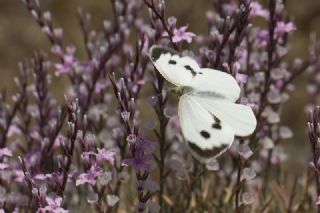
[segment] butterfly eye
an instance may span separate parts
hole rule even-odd
[[[210,138],[210,133],[204,130],[203,129],[200,133],[202,137],[206,138],[206,139]]]

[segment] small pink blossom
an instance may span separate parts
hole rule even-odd
[[[292,32],[292,31],[296,30],[296,25],[295,27],[294,23],[290,22],[286,23],[281,21],[282,22],[278,22],[275,29],[275,33],[277,37],[281,37],[286,33]]]
[[[237,82],[242,83],[246,83],[248,79],[248,75],[244,74],[238,73],[237,72],[236,77]]]
[[[1,149],[0,150],[0,157],[6,156],[7,157],[12,157],[13,155],[11,150],[7,148],[3,148]]]
[[[90,155],[93,156],[95,156],[97,164],[100,165],[106,161],[113,165],[114,164],[115,156],[116,153],[112,151],[110,151],[104,148],[100,149],[98,147],[98,151],[97,153],[93,152],[85,152],[82,154],[82,158],[87,161],[89,160]]]
[[[54,198],[48,197],[46,197],[47,206],[44,207],[39,209],[38,210],[39,213],[49,212],[52,213],[68,213],[69,211],[62,208],[61,206],[62,202],[62,198],[58,196]]]
[[[33,140],[37,141],[41,141],[42,139],[38,131],[32,131],[30,135]]]
[[[64,75],[65,74],[69,74],[75,67],[79,62],[75,57],[74,55],[76,50],[75,46],[71,45],[66,48],[66,53],[62,53],[61,49],[59,47],[55,47],[52,51],[57,54],[62,58],[62,63],[58,63],[55,65],[56,71],[56,76]]]
[[[51,177],[52,179],[52,174],[48,173],[49,174],[36,174],[33,178],[33,179],[38,180],[43,180],[41,181],[50,180]]]
[[[91,185],[95,185],[96,183],[96,178],[101,175],[102,175],[103,171],[101,168],[95,165],[92,165],[90,169],[87,173],[83,173],[79,175],[76,181],[76,186],[82,185],[86,183],[87,183]]]
[[[269,36],[269,32],[267,30],[263,29],[259,29],[257,32],[256,39],[256,43],[258,47],[263,48],[267,46]]]
[[[178,43],[184,41],[184,40],[188,42],[189,43],[193,42],[192,41],[192,39],[195,35],[195,34],[191,32],[187,32],[186,29],[187,31],[188,26],[183,26],[177,29],[177,28],[174,29],[173,34],[173,38],[172,38],[174,43]]]
[[[14,181],[22,183],[20,182],[24,182],[25,179],[24,172],[21,170],[15,170],[13,171],[14,177]]]
[[[3,170],[8,168],[10,166],[6,163],[0,163],[0,170]]]
[[[179,28],[176,27],[176,18],[174,17],[170,17],[168,20],[168,24],[173,35],[172,40],[173,43],[179,43],[183,41],[188,41],[186,42],[191,43],[193,38],[193,37],[197,36],[195,34],[191,32],[187,32],[186,29],[187,31],[188,26],[183,26]],[[163,36],[169,36],[167,32],[165,32],[164,31]]]
[[[97,82],[95,88],[95,94],[99,94],[105,89],[107,85],[106,84],[101,82]]]
[[[254,17],[258,17],[258,16],[266,18],[268,18],[269,14],[267,10],[262,7],[260,3],[256,2],[252,2],[250,6],[251,6],[250,16]]]
[[[113,166],[115,158],[116,153],[112,151],[107,150],[103,148],[104,149],[98,149],[98,153],[96,155],[96,159],[98,164],[106,161],[110,162]]]
[[[9,128],[7,135],[9,137],[10,137],[16,134],[20,134],[21,132],[17,125],[11,125]]]

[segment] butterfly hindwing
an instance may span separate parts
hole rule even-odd
[[[247,136],[253,133],[255,129],[257,122],[254,114],[252,110],[249,106],[233,103],[228,100],[210,97],[195,96],[194,99],[203,107],[209,112],[213,114],[225,124],[231,127],[235,135],[240,136]]]
[[[207,158],[216,156],[221,150],[227,147],[232,143],[234,139],[234,135],[233,131],[230,126],[224,124],[224,122],[222,121],[203,107],[195,98],[195,96],[185,94],[181,96],[178,110],[180,123],[183,135],[188,142],[191,150],[196,157],[201,160]]]

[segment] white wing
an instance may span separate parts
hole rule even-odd
[[[161,73],[163,77],[171,83],[179,87],[189,86],[192,79],[195,75],[199,72],[200,68],[196,62],[192,58],[185,56],[186,57],[181,57],[178,52],[171,49],[159,46],[152,46],[150,50],[150,57],[157,70]]]
[[[240,94],[240,88],[237,82],[233,76],[224,72],[208,68],[202,68],[199,75],[195,76],[192,80],[190,84],[190,87],[197,91],[206,91],[213,92],[219,94],[228,99],[234,102],[239,98]]]
[[[180,98],[179,107],[179,117],[182,130],[184,136],[188,142],[191,151],[195,157],[202,161],[205,158],[215,157],[221,153],[232,144],[235,135],[240,136],[246,136],[251,134],[254,130],[256,126],[256,119],[252,110],[250,107],[233,103],[239,98],[240,92],[240,88],[234,77],[226,73],[208,68],[200,68],[194,59],[187,57],[182,57],[175,51],[171,49],[158,46],[152,46],[150,50],[150,58],[157,69],[168,81],[177,86],[189,88],[184,95]]]
[[[200,68],[196,61],[191,58],[186,56],[182,57],[175,51],[171,49],[158,46],[152,46],[150,50],[150,57],[157,70],[171,83],[179,87],[189,87],[195,90],[201,91],[212,92],[217,94],[232,101],[236,101],[238,99],[240,92],[240,88],[238,84],[234,78],[230,75],[226,73],[216,70],[208,68]]]
[[[224,121],[218,119],[215,115],[211,113],[200,104],[195,98],[195,96],[184,94],[180,99],[178,111],[182,132],[194,156],[201,161],[206,158],[215,157],[220,154],[221,151],[224,150],[231,145],[234,139],[234,132],[230,126],[224,123]]]
[[[226,125],[227,125],[233,129],[235,135],[240,136],[247,136],[253,133],[255,129],[257,122],[254,114],[251,108],[248,106],[233,103],[227,100],[221,99],[204,97],[198,96],[194,96],[194,100],[208,111],[213,114]]]

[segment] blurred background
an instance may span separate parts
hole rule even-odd
[[[30,58],[34,51],[42,51],[50,53],[50,46],[47,39],[33,18],[29,13],[20,0],[0,0],[0,89],[6,89],[9,94],[13,93],[15,89],[13,81],[14,76],[18,74],[18,62]],[[97,0],[93,1],[83,0],[41,0],[43,10],[50,10],[52,13],[54,26],[64,28],[64,33],[65,43],[74,43],[81,48],[83,44],[76,12],[78,7],[81,7],[84,11],[92,14],[92,19],[93,27],[102,29],[102,20],[111,17],[110,6],[109,0]],[[304,110],[305,105],[309,100],[305,87],[307,78],[304,76],[295,80],[296,89],[291,95],[292,97],[285,107],[283,115],[283,123],[291,127],[294,133],[294,137],[285,142],[289,153],[288,168],[295,168],[294,171],[299,172],[299,168],[307,166],[308,154],[309,147],[306,129],[307,116]],[[308,42],[310,32],[316,32],[320,35],[320,0],[285,0],[289,17],[293,20],[297,27],[297,30],[291,40],[291,48],[289,56],[291,60],[297,57],[305,58],[308,51]],[[167,0],[167,16],[177,16],[179,25],[189,24],[190,31],[197,33],[206,32],[205,12],[212,9],[211,1],[207,0]],[[56,88],[61,88],[65,81],[61,78],[55,80],[52,86],[59,100],[63,96],[62,91]],[[78,51],[81,58],[83,49]]]

